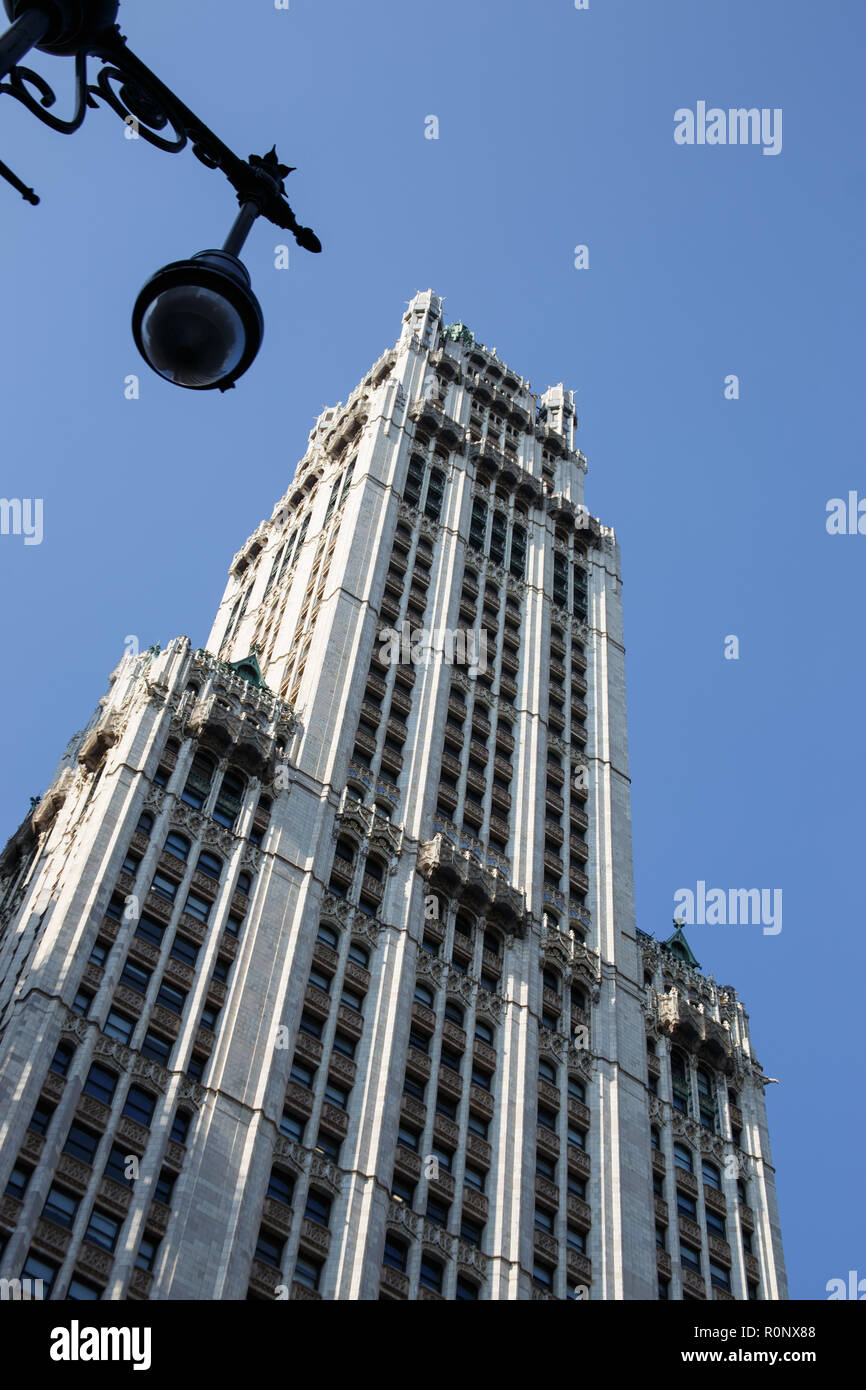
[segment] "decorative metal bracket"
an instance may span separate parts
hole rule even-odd
[[[252,203],[259,214],[276,226],[292,233],[298,245],[312,252],[322,251],[320,241],[311,229],[299,225],[285,195],[284,179],[293,169],[279,162],[275,149],[263,157],[254,156],[242,161],[130,50],[116,23],[92,32],[86,32],[75,50],[75,108],[69,120],[59,117],[50,110],[58,100],[54,90],[40,73],[19,65],[11,66],[0,84],[0,95],[10,95],[48,127],[63,134],[72,134],[81,127],[88,109],[105,102],[140,138],[168,153],[179,153],[190,142],[193,154],[208,168],[220,170],[235,190],[240,204]],[[0,176],[35,205],[39,196],[0,161]],[[88,83],[87,61],[90,56],[102,62],[95,84]]]

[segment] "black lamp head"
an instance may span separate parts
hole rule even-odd
[[[136,345],[150,367],[169,382],[193,390],[229,389],[254,361],[263,337],[263,317],[245,266],[237,257],[223,250],[208,250],[160,269],[143,287],[134,306],[132,325]]]

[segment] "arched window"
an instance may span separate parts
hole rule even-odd
[[[704,1185],[717,1191],[721,1191],[721,1174],[719,1168],[713,1163],[705,1159],[702,1165],[702,1173]]]
[[[356,851],[355,846],[352,842],[344,838],[340,838],[337,842],[336,847],[336,854],[350,863],[354,864]]]
[[[661,1149],[660,1134],[660,1130],[655,1126],[651,1126],[651,1148],[657,1151]]]
[[[288,1171],[275,1167],[271,1171],[266,1196],[284,1206],[291,1207],[295,1183],[294,1175]]]
[[[449,999],[446,1003],[445,1010],[445,1018],[462,1029],[464,1023],[465,1015],[463,1007],[454,1001]]]
[[[209,755],[203,752],[198,752],[194,757],[181,798],[186,803],[190,805],[195,809],[200,810],[205,802],[209,793],[215,770],[215,763]]]
[[[545,989],[548,989],[558,996],[560,992],[561,982],[559,974],[554,970],[546,967],[543,971],[543,984]]]
[[[140,815],[136,828],[137,831],[145,835],[149,835],[152,829],[154,822],[154,816],[149,812],[145,811]]]
[[[352,941],[348,953],[348,958],[355,963],[366,969],[369,965],[369,952],[367,947],[356,941]]]
[[[164,850],[172,854],[184,862],[186,862],[191,848],[189,838],[172,829],[165,840]]]
[[[576,985],[571,988],[570,994],[572,1009],[586,1012],[587,998],[584,990]]]
[[[365,874],[378,882],[382,882],[385,875],[385,868],[381,860],[373,856],[368,856],[366,860],[364,870]]]
[[[445,474],[441,469],[433,468],[430,473],[424,509],[425,515],[434,520],[438,520],[441,512],[445,486]]]
[[[475,1024],[474,1035],[476,1040],[480,1041],[492,1046],[494,1042],[494,1031],[493,1027],[482,1019],[478,1019]]]
[[[421,982],[416,982],[414,993],[414,1001],[428,1008],[433,1008],[435,1003],[435,997],[434,990],[426,984]]]
[[[540,1080],[546,1081],[553,1085],[557,1085],[557,1069],[554,1063],[545,1057],[540,1057],[538,1064],[538,1075]]]
[[[568,1082],[568,1095],[570,1099],[580,1102],[581,1104],[585,1104],[586,1100],[586,1089],[583,1080],[578,1077],[573,1075],[569,1075]]]
[[[235,891],[248,895],[250,894],[252,882],[250,872],[244,871],[238,875]]]
[[[217,882],[220,880],[223,867],[223,861],[216,855],[209,851],[203,851],[200,855],[195,869],[200,873]]]
[[[715,1132],[717,1125],[717,1111],[713,1078],[705,1068],[699,1067],[697,1074],[697,1085],[700,1123]]]
[[[674,1142],[674,1164],[678,1167],[689,1173],[693,1173],[694,1169],[694,1160],[691,1148],[687,1145],[680,1142]]]
[[[338,948],[339,938],[337,930],[329,924],[325,923],[320,923],[317,933],[317,940],[322,943],[334,949]]]
[[[674,1108],[683,1113],[689,1113],[689,1092],[688,1075],[686,1062],[681,1053],[674,1051],[671,1056],[671,1070],[673,1101]]]
[[[245,790],[245,780],[237,773],[230,769],[224,776],[213,811],[213,819],[229,829],[233,829],[240,811]]]

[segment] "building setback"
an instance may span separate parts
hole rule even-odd
[[[785,1298],[787,1293],[760,1069],[737,994],[701,974],[680,929],[662,944],[635,930],[619,550],[613,532],[585,510],[573,395],[559,385],[539,396],[461,324],[443,327],[440,299],[429,290],[410,301],[397,344],[380,358],[345,403],[320,415],[288,491],[235,557],[205,652],[184,639],[122,659],[87,728],[71,740],[49,789],[4,849],[0,871],[0,1277],[42,1279],[51,1298],[532,1299]]]

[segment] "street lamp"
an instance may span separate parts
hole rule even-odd
[[[292,233],[299,247],[315,253],[322,250],[314,231],[299,225],[285,197],[284,179],[293,169],[280,163],[275,150],[242,161],[208,129],[128,48],[116,22],[120,0],[2,0],[12,26],[0,39],[0,95],[9,94],[51,129],[70,135],[82,125],[88,108],[103,100],[145,141],[169,153],[178,153],[191,141],[193,154],[208,168],[220,169],[236,192],[240,210],[223,248],[202,252],[157,271],[140,292],[133,313],[133,333],[138,348],[153,370],[170,382],[192,390],[229,389],[254,361],[263,337],[263,316],[239,253],[257,217]],[[19,65],[22,57],[33,48],[56,55],[75,57],[76,109],[67,121],[49,111],[57,97],[42,75]],[[33,204],[40,202],[36,193],[0,160],[0,175]],[[87,59],[92,56],[103,62],[93,86],[87,80]]]

